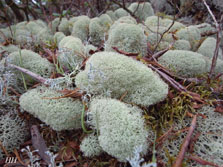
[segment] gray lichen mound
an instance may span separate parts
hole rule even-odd
[[[20,145],[24,143],[29,135],[29,131],[27,126],[25,122],[19,118],[16,114],[10,113],[6,113],[8,114],[2,115],[0,117],[0,140],[3,146],[7,151],[9,153],[14,152],[12,151],[16,148],[18,149]],[[0,151],[0,159],[3,159],[5,155],[4,154],[1,148]]]
[[[2,54],[2,56],[0,59],[1,60],[1,58],[8,56],[7,55],[13,52],[19,51],[19,48],[15,45],[10,44],[6,46],[0,45],[0,54]]]
[[[189,42],[185,40],[178,40],[174,43],[173,48],[175,50],[190,50],[191,48],[191,46]]]
[[[30,31],[33,36],[36,36],[34,35],[38,34],[39,31],[44,28],[47,28],[46,24],[41,20],[33,20],[35,21],[31,21],[26,24],[26,28]]]
[[[15,33],[14,34],[14,39],[16,44],[20,45],[24,45],[33,41],[32,40],[31,34],[28,30],[24,29],[16,29]]]
[[[58,29],[59,31],[64,33],[65,35],[69,35],[70,34],[69,27],[69,20],[68,22],[67,18],[63,18],[60,22],[59,27],[58,25]]]
[[[60,130],[64,130],[79,129],[81,126],[81,112],[83,108],[83,106],[80,100],[74,100],[71,98],[49,99],[52,98],[59,97],[63,95],[63,94],[57,92],[57,91],[44,87],[38,87],[36,88],[28,91],[21,96],[19,100],[21,108],[26,111],[38,118],[45,123],[55,130],[60,131]]]
[[[46,78],[50,77],[51,74],[54,69],[53,65],[46,59],[43,58],[38,54],[29,50],[23,49],[23,50],[11,53],[7,58],[8,62],[15,65],[22,67],[35,73],[41,76]],[[33,82],[34,80],[29,76],[25,74],[24,75],[25,79],[27,83]],[[16,72],[18,80],[22,80],[21,74],[20,72]]]
[[[148,130],[146,130],[142,114],[143,111],[136,107],[132,107],[131,105],[126,105],[126,104],[114,99],[94,99],[90,105],[90,112],[92,119],[91,123],[94,128],[99,130],[99,134],[98,138],[99,144],[104,151],[113,156],[117,158],[119,161],[126,162],[126,158],[132,157],[133,152],[136,147],[142,145],[143,149],[142,154],[146,154],[148,147],[148,143],[147,139],[148,135]]]
[[[169,33],[170,32],[175,32],[175,31],[186,27],[181,23],[176,21],[175,20],[173,25],[172,26],[173,20],[165,18],[164,20],[163,18],[156,16],[149,16],[151,17],[147,17],[145,21],[145,25],[151,29],[154,29],[155,31],[155,33],[158,29],[163,28],[165,32],[168,28],[169,29]],[[169,28],[171,26],[170,30]]]
[[[42,28],[36,36],[36,43],[39,44],[46,43],[50,41],[52,41],[53,37],[53,35],[50,30],[49,28]]]
[[[0,42],[2,43],[6,41],[7,39],[12,38],[13,34],[13,31],[12,34],[9,28],[1,28],[0,31]]]
[[[104,30],[100,23],[100,19],[98,18],[95,18],[91,19],[89,26],[89,30],[90,42],[94,44],[96,46],[101,44],[103,40],[104,36]]]
[[[58,48],[61,49],[65,48],[69,49],[73,49],[76,53],[83,54],[84,52],[84,46],[79,38],[78,38],[71,36],[67,36],[61,40],[58,45]]]
[[[109,10],[105,12],[107,13],[106,14],[109,16],[110,16],[110,18],[114,21],[118,19],[113,11]]]
[[[113,20],[111,18],[108,14],[103,14],[98,18],[100,19],[100,23],[103,28],[105,32],[107,32],[112,24],[113,24]]]
[[[124,16],[128,16],[128,12],[127,12],[122,8],[120,8],[114,11],[116,17],[119,18]]]
[[[55,41],[58,45],[60,41],[65,37],[66,37],[63,32],[56,32],[54,35],[53,40],[54,38],[54,43]]]
[[[181,39],[189,41],[191,45],[193,51],[195,51],[197,48],[201,39],[201,37],[199,29],[195,26],[188,26],[190,27],[183,28],[176,32],[176,37],[179,39]]]
[[[117,53],[111,52],[101,52],[93,54],[86,63],[85,70],[79,73],[76,77],[75,83],[81,90],[86,91],[93,94],[104,95],[110,92],[112,98],[116,98],[118,99],[125,93],[127,93],[123,100],[126,102],[134,103],[145,106],[148,106],[164,100],[168,92],[168,85],[163,82],[158,75],[145,65],[133,59],[123,55]]]
[[[160,57],[158,62],[164,66],[168,68],[175,73],[180,76],[185,77],[194,77],[197,75],[202,74],[206,72],[206,62],[203,55],[191,51],[181,50],[170,50]]]
[[[136,3],[132,3],[129,7],[128,9],[136,15],[136,17],[138,17],[140,21],[144,21],[147,17],[154,15],[154,12],[152,7],[150,3],[148,2],[143,3],[135,2]]]
[[[201,34],[205,35],[206,33],[206,35],[210,32],[215,32],[216,30],[216,28],[215,28],[211,25],[207,23],[203,23],[195,26],[199,29],[199,30]]]
[[[214,69],[214,74],[218,75],[219,73],[223,73],[223,60],[221,59],[217,59],[216,65]],[[212,64],[212,58],[205,57],[206,63],[206,68],[207,72],[210,72]]]
[[[85,50],[84,45],[83,45],[81,40],[78,38],[72,36],[68,36],[66,37],[65,37],[60,41],[58,45],[59,51],[58,60],[60,64],[61,65],[71,70],[74,70],[77,66],[81,66],[80,65],[84,59],[84,54]]]
[[[110,33],[117,25],[121,23],[134,24],[136,25],[137,23],[135,19],[136,18],[134,18],[131,16],[124,16],[120,18],[113,23],[108,32]]]
[[[74,24],[72,30],[72,36],[80,38],[83,41],[81,42],[87,41],[89,33],[89,30],[90,18],[86,16],[84,17],[82,17],[77,20]]]
[[[84,156],[89,157],[97,156],[101,154],[103,151],[100,145],[99,144],[98,137],[96,135],[92,134],[91,134],[87,136],[82,140],[80,147],[80,150],[83,152]]]
[[[138,53],[144,56],[145,55],[147,50],[147,46],[146,37],[143,30],[140,26],[132,24],[123,23],[119,23],[109,32],[109,36],[107,42],[106,40],[105,50],[108,51],[116,51],[111,47],[115,47],[120,50],[125,52],[132,53]]]
[[[55,18],[51,23],[50,22],[48,26],[52,29],[51,30],[54,34],[58,28],[58,27],[60,23],[60,18]]]
[[[198,49],[197,52],[207,57],[212,58],[213,58],[215,49],[216,47],[216,39],[212,37],[209,37],[207,38],[203,41],[201,45]],[[219,54],[218,58],[221,59],[223,59],[222,52],[221,48],[220,50],[219,48]]]

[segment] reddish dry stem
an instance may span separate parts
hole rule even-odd
[[[21,67],[17,66],[13,64],[8,64],[8,66],[16,69],[34,78],[40,82],[44,84],[46,81],[46,79],[42,77],[41,76],[34,73],[28,70]]]
[[[168,131],[161,136],[156,140],[156,143],[159,143],[156,145],[156,149],[160,147],[161,144],[162,146],[162,144],[168,137],[172,132],[173,130],[173,125]]]
[[[177,157],[175,162],[172,167],[180,167],[182,166],[182,162],[184,158],[184,156],[188,148],[188,146],[190,142],[193,132],[196,126],[196,122],[197,116],[196,114],[193,118],[192,122],[187,135],[182,146],[180,151]]]
[[[209,162],[198,157],[194,155],[192,156],[186,157],[189,159],[193,160],[197,162],[201,165],[206,165],[216,167],[221,167],[211,162]]]
[[[43,160],[49,165],[50,164],[52,165],[50,160],[50,156],[45,153],[48,151],[49,151],[46,145],[44,140],[40,134],[37,126],[35,125],[34,124],[31,128],[31,132],[32,142],[33,147],[37,150],[38,150],[38,153]]]
[[[7,155],[5,156],[9,157],[9,154],[3,145],[1,141],[0,142],[0,149],[2,149],[2,151]]]
[[[218,56],[219,52],[221,37],[221,28],[216,19],[213,13],[210,8],[206,2],[206,0],[203,0],[203,2],[212,18],[214,20],[217,31],[217,35],[216,46],[214,53],[214,55],[212,59],[211,70],[210,68],[209,78],[211,78],[214,72],[214,70],[216,66]]]

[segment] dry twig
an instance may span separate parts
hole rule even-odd
[[[112,2],[116,4],[121,8],[122,8],[127,12],[138,21],[136,22],[139,22],[139,19],[135,16],[134,12],[136,11],[133,12],[128,9],[125,5],[125,3],[122,4],[120,3],[116,0],[111,0]]]
[[[48,156],[46,152],[49,151],[46,145],[44,140],[41,136],[39,132],[38,127],[35,125],[34,124],[31,128],[31,132],[32,142],[33,147],[37,150],[38,150],[38,153],[43,160],[49,165],[51,164],[50,158],[49,155]]]
[[[205,165],[206,167],[206,165],[216,167],[221,167],[211,162],[209,162],[198,157],[194,155],[192,156],[187,157],[187,158],[197,162],[201,165]]]
[[[209,78],[211,78],[213,74],[214,70],[216,66],[218,56],[219,52],[221,37],[221,28],[216,19],[213,13],[210,8],[206,2],[206,0],[202,0],[208,11],[215,23],[215,24],[217,31],[217,36],[216,47],[214,53],[214,55],[212,59],[211,70],[210,68]]]
[[[40,82],[44,84],[45,83],[47,79],[44,78],[39,75],[32,72],[28,70],[21,67],[17,66],[13,64],[8,64],[8,66],[16,69],[32,77]]]
[[[193,132],[195,128],[196,124],[197,115],[196,114],[193,118],[192,122],[187,135],[182,146],[180,151],[177,157],[175,162],[172,167],[180,167],[182,166],[182,162],[184,158],[184,156],[188,148],[188,146],[190,142]]]

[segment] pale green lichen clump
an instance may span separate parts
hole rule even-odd
[[[148,2],[138,4],[140,3],[138,2],[134,2],[136,3],[132,3],[129,7],[128,9],[133,12],[136,16],[137,17],[141,20],[139,21],[143,21],[148,17],[154,15],[154,12],[152,7],[150,3]]]
[[[158,31],[156,30],[161,31],[166,31],[171,26],[170,30],[167,32],[175,32],[175,31],[186,27],[181,23],[176,21],[175,20],[173,25],[172,26],[173,20],[165,18],[164,20],[163,18],[156,16],[149,16],[151,17],[147,17],[145,21],[145,25],[151,29],[152,29],[156,32]],[[159,30],[159,29],[163,29],[164,30]]]
[[[91,19],[89,26],[89,30],[90,42],[94,44],[96,46],[101,44],[103,39],[104,39],[104,30],[100,23],[100,19],[98,18],[95,18]]]
[[[9,63],[22,67],[35,73],[41,76],[46,78],[50,77],[51,74],[54,69],[53,65],[46,59],[43,58],[38,54],[30,50],[23,49],[23,50],[11,53],[7,58],[8,63]],[[23,74],[27,83],[31,82],[31,84],[34,80],[29,76],[25,74]],[[16,72],[17,78],[20,80],[22,80],[21,74],[20,72]]]
[[[50,22],[48,26],[50,26],[48,27],[52,29],[51,30],[54,34],[58,28],[58,27],[60,23],[60,18],[56,18],[51,22]]]
[[[74,36],[79,38],[83,41],[81,42],[87,41],[89,33],[89,30],[90,18],[86,16],[79,18],[73,25],[72,32],[72,36]]]
[[[120,50],[125,52],[132,53],[136,53],[140,54],[144,56],[146,54],[147,48],[146,37],[143,30],[140,26],[132,24],[122,23],[118,23],[109,33],[109,37],[107,41],[106,40],[105,50],[108,51],[116,51],[111,47],[115,47]]]
[[[81,54],[85,53],[84,52],[84,46],[79,38],[78,38],[71,36],[67,36],[61,40],[58,45],[59,50],[60,49],[67,48],[67,49],[71,49],[75,52]]]
[[[118,19],[115,14],[112,10],[108,10],[107,12],[106,10],[106,14],[114,21]]]
[[[103,14],[98,18],[100,19],[100,23],[102,26],[105,32],[107,32],[112,24],[113,24],[113,22],[111,18],[108,14]]]
[[[35,21],[30,21],[26,24],[26,28],[30,31],[33,36],[36,36],[34,35],[38,34],[39,31],[44,28],[47,28],[46,24],[41,20],[33,20]]]
[[[92,134],[91,134],[87,136],[82,140],[80,147],[80,150],[83,152],[84,156],[89,157],[97,156],[101,154],[103,151],[100,145],[99,144],[98,137],[96,135]]]
[[[198,49],[197,52],[203,55],[212,59],[214,55],[214,53],[216,46],[216,39],[212,37],[209,37],[207,38],[203,41],[201,45]],[[221,59],[223,59],[221,47],[219,50],[219,54],[218,58]]]
[[[170,50],[167,52],[159,58],[158,62],[169,69],[174,72],[178,75],[184,77],[194,77],[197,75],[202,74],[206,72],[206,62],[203,55],[191,51],[181,50]]]
[[[201,37],[200,32],[198,28],[194,26],[188,26],[190,27],[183,28],[176,32],[176,37],[179,39],[186,40],[190,42],[193,52],[194,51],[196,50],[198,46],[201,39]]]
[[[85,70],[79,73],[76,77],[75,83],[80,90],[86,91],[93,94],[104,95],[107,93],[111,95],[112,98],[120,98],[123,94],[127,92],[127,95],[122,99],[126,102],[136,103],[137,104],[147,106],[154,104],[163,100],[166,96],[168,92],[168,85],[163,82],[158,75],[145,65],[133,59],[123,55],[117,53],[111,52],[99,52],[91,56],[86,63]]]
[[[84,59],[84,54],[85,50],[84,45],[83,45],[81,40],[78,38],[72,36],[69,36],[65,37],[60,41],[58,45],[59,51],[58,60],[61,66],[65,67],[71,70],[71,71],[76,69],[76,67],[81,65],[81,64]]]
[[[120,8],[116,10],[115,9],[114,13],[117,18],[123,17],[124,16],[128,16],[128,12],[127,12],[122,8]]]
[[[56,32],[53,37],[55,43],[56,42],[58,45],[60,41],[65,37],[66,37],[63,32]]]
[[[191,48],[191,46],[189,42],[185,40],[178,40],[174,43],[173,48],[175,50],[190,50]]]
[[[14,35],[14,39],[16,44],[21,45],[21,46],[26,44],[30,42],[32,42],[31,34],[28,30],[24,29],[16,29]]]
[[[147,154],[148,144],[147,138],[148,136],[148,132],[145,127],[144,121],[142,116],[142,112],[139,108],[131,106],[114,99],[94,99],[90,105],[90,112],[92,120],[91,124],[95,129],[99,131],[99,135],[98,138],[99,144],[104,151],[113,156],[116,157],[119,161],[126,162],[128,157],[131,157],[136,146],[144,145],[142,154]]]
[[[59,97],[63,95],[63,94],[57,92],[57,91],[44,87],[38,87],[36,88],[28,91],[21,96],[19,100],[21,108],[26,111],[38,118],[45,123],[55,130],[59,131],[62,130],[66,130],[77,129],[81,128],[81,112],[83,108],[83,103],[79,100],[74,100],[71,98],[49,99],[52,98]]]
[[[59,31],[64,33],[65,35],[69,35],[70,34],[69,27],[69,20],[68,22],[67,18],[62,18],[62,20],[61,20],[59,25],[58,28]]]
[[[211,24],[206,23],[202,23],[202,24],[195,25],[199,30],[201,34],[209,34],[207,33],[212,32],[216,31],[216,27],[215,29]]]
[[[1,56],[0,60],[4,57],[13,52],[19,51],[19,48],[15,45],[10,44],[6,46],[0,45],[0,54],[2,54],[2,58]]]

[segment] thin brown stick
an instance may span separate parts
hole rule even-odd
[[[156,149],[158,149],[163,143],[171,134],[173,131],[173,126],[171,126],[171,128],[156,140],[157,145],[156,143]]]
[[[24,68],[17,66],[13,64],[8,64],[8,66],[16,69],[32,77],[42,83],[45,84],[45,82],[48,80],[44,78],[39,75],[28,70]]]
[[[128,92],[126,90],[119,100],[122,101],[127,94]]]
[[[43,160],[49,165],[51,164],[52,165],[50,160],[50,156],[46,154],[48,153],[45,152],[49,151],[46,145],[44,140],[40,134],[40,133],[37,126],[36,125],[32,125],[31,130],[32,144],[35,149],[38,150],[38,153]]]
[[[151,60],[156,59],[160,57],[165,53],[172,48],[175,42],[174,40],[167,48],[156,53],[152,55],[152,57],[148,60],[153,61]]]
[[[7,155],[5,156],[9,157],[9,154],[3,145],[1,141],[0,142],[0,149],[2,149],[2,151]]]
[[[213,163],[202,159],[194,155],[192,156],[187,157],[187,158],[192,160],[195,161],[201,165],[206,165],[216,167],[221,167]]]
[[[112,2],[116,4],[120,7],[122,8],[127,12],[138,21],[136,22],[139,22],[139,20],[132,11],[130,11],[125,5],[124,7],[125,3],[124,4],[124,5],[120,3],[116,0],[111,0]]]
[[[168,75],[161,71],[149,64],[148,67],[149,67],[155,71],[161,76],[169,83],[170,83],[170,85],[180,92],[186,91],[185,92],[187,91],[183,86],[178,83],[173,79],[168,76]]]
[[[182,166],[182,162],[184,158],[184,156],[188,148],[189,143],[191,139],[193,132],[196,126],[196,122],[197,116],[196,114],[193,118],[192,122],[187,135],[184,141],[180,151],[177,157],[175,162],[172,167],[180,167]]]
[[[170,26],[162,33],[160,38],[158,42],[155,47],[154,52],[156,51],[165,34],[168,32],[169,32],[170,28],[171,29],[175,22],[175,14],[174,17]],[[159,17],[158,16],[158,18],[159,18]],[[158,20],[158,22],[159,22],[159,21]],[[157,30],[157,32],[158,32],[158,31]],[[157,39],[158,39],[158,38],[157,37]]]
[[[210,68],[209,78],[211,78],[214,72],[214,70],[216,66],[218,56],[219,52],[221,37],[221,28],[216,19],[213,13],[210,8],[206,2],[206,0],[202,0],[208,11],[215,23],[216,28],[217,30],[217,34],[216,47],[214,53],[214,55],[212,59],[211,70]]]
[[[20,163],[25,166],[27,165],[22,161],[18,152],[15,148],[14,150],[14,155],[15,153],[17,160],[18,158],[19,163]]]

